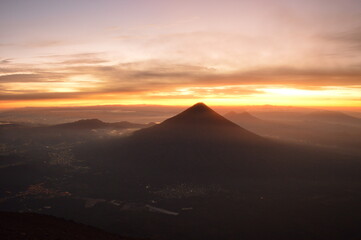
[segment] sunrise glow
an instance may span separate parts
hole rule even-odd
[[[0,6],[0,27],[2,34],[0,45],[0,109],[23,107],[111,105],[122,104],[188,105],[201,100],[214,105],[261,105],[361,107],[361,58],[359,40],[361,21],[357,10],[360,3],[356,1],[331,1],[326,5],[321,1],[222,1],[117,1],[109,0],[91,4],[85,0],[53,3],[38,0],[17,4],[13,1],[3,1]]]

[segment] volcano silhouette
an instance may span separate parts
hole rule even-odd
[[[176,124],[199,125],[212,125],[218,127],[240,127],[232,122],[226,119],[220,115],[203,103],[198,103],[196,104],[177,115],[164,121],[162,124],[165,125]]]
[[[136,131],[132,136],[112,141],[96,153],[91,153],[92,157],[97,164],[104,163],[104,169],[129,182],[156,183],[187,182],[218,182],[226,180],[235,182],[242,178],[260,178],[289,177],[293,178],[298,176],[304,178],[325,175],[333,177],[337,174],[343,174],[353,168],[341,161],[342,157],[294,145],[282,143],[262,137],[249,131],[226,119],[202,103],[198,103],[179,114],[157,125]]]
[[[203,103],[198,103],[173,117],[166,120],[160,124],[137,132],[131,137],[138,139],[148,138],[157,139],[168,139],[168,141],[176,141],[179,145],[183,142],[198,142],[198,144],[205,143],[212,141],[220,145],[222,140],[225,143],[237,142],[246,145],[251,145],[257,143],[264,143],[265,139],[247,130],[228,120],[207,106]]]
[[[229,119],[234,122],[236,123],[238,122],[257,123],[262,122],[264,121],[254,116],[248,112],[237,113],[233,111],[224,115],[225,118]]]
[[[139,178],[145,181],[171,182],[176,181],[206,181],[210,179],[220,179],[226,176],[244,174],[249,170],[249,166],[255,166],[255,162],[265,162],[259,153],[272,148],[274,143],[243,128],[221,116],[203,103],[197,103],[191,107],[157,125],[137,131],[132,135],[123,140],[115,141],[101,152],[108,154],[101,157],[111,159],[107,168],[118,169],[117,174],[130,176],[129,178]],[[258,173],[266,170],[267,166],[265,165],[257,169]],[[262,153],[263,158],[270,158],[269,154]]]

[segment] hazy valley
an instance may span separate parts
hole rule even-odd
[[[90,225],[124,236],[155,239],[303,239],[357,239],[361,236],[358,229],[361,213],[359,205],[361,198],[360,174],[361,124],[359,118],[337,112],[315,111],[295,114],[282,112],[279,119],[263,118],[261,112],[235,112],[227,111],[223,117],[205,105],[200,103],[158,124],[147,122],[132,123],[125,120],[110,123],[95,119],[82,120],[64,124],[6,123],[1,125],[0,207],[1,211],[30,212],[51,215]]]

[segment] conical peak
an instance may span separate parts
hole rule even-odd
[[[194,106],[206,106],[206,104],[202,102],[199,102],[193,105]]]
[[[246,130],[229,120],[219,114],[203,103],[197,103],[184,111],[164,121],[160,124],[155,125],[155,126],[140,130],[133,135],[140,136],[143,134],[150,134],[153,136],[168,136],[194,139],[194,138],[206,140],[209,136],[220,138],[227,137],[233,136],[239,140],[239,138],[248,139],[260,139],[261,137]]]
[[[238,115],[239,114],[234,111],[231,111],[227,113],[224,115],[224,117],[229,118],[230,117],[234,117]]]
[[[235,122],[240,121],[259,121],[261,120],[250,113],[246,111],[240,113],[230,112],[225,115],[225,117]]]
[[[200,113],[209,111],[212,112],[214,111],[205,104],[201,102],[198,103],[185,110],[184,112],[191,113],[189,112],[195,113],[199,112]]]
[[[226,125],[234,127],[240,127],[238,126],[217,113],[209,107],[203,103],[197,103],[184,111],[175,116],[164,121],[163,124],[177,124],[177,125],[181,124],[189,126],[202,125],[207,125],[224,126]]]
[[[246,111],[245,111],[241,113],[240,114],[240,115],[250,117],[255,117],[253,115]]]

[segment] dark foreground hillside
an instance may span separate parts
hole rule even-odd
[[[59,239],[68,240],[92,240],[90,239],[99,240],[132,240],[129,238],[125,238],[112,234],[106,232],[96,228],[55,217],[33,213],[22,213],[0,212],[0,239],[5,240],[61,240]]]

